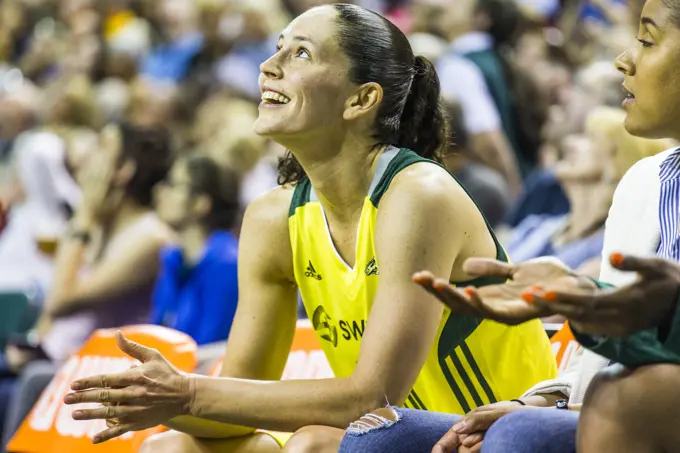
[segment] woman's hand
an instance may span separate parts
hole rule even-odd
[[[595,284],[587,278],[578,275],[558,260],[553,258],[540,258],[517,264],[512,264],[490,259],[470,258],[464,263],[464,271],[473,277],[499,277],[507,279],[505,283],[474,288],[470,287],[462,289],[457,288],[444,279],[436,278],[429,272],[421,272],[413,276],[413,281],[435,296],[452,310],[453,314],[477,316],[512,325],[520,324],[532,319],[544,317],[554,313],[549,305],[528,303],[523,297],[530,299],[527,295],[531,290],[549,286],[563,291],[574,290],[592,292],[596,290]]]
[[[101,403],[102,407],[94,409],[81,409],[73,412],[72,417],[77,420],[106,419],[108,429],[95,435],[93,442],[100,443],[132,431],[144,430],[163,423],[177,416],[190,414],[192,395],[192,380],[190,376],[179,371],[164,358],[159,352],[126,339],[118,331],[116,338],[119,348],[128,355],[142,362],[139,366],[118,374],[103,375],[80,379],[72,383],[71,388],[75,391],[65,396],[64,400],[66,404]]]
[[[471,411],[466,415],[447,432],[437,443],[431,453],[446,453],[455,452],[457,448],[461,451],[477,452],[481,450],[481,446],[485,433],[497,420],[506,415],[517,410],[525,409],[530,406],[524,406],[517,402],[513,401],[503,401],[479,407]]]
[[[638,258],[615,253],[610,256],[610,264],[619,270],[638,272],[639,278],[635,283],[619,288],[606,289],[595,292],[584,292],[547,285],[540,289],[534,289],[535,305],[565,316],[576,331],[593,335],[605,335],[615,337],[624,337],[639,331],[658,326],[665,320],[672,319],[680,291],[680,266],[674,262],[657,258]]]
[[[115,171],[115,163],[107,158],[90,158],[78,178],[83,194],[83,199],[75,215],[75,221],[81,224],[77,227],[89,227],[92,222],[97,218],[111,191],[112,182]]]

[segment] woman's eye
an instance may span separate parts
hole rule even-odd
[[[297,52],[296,56],[300,58],[309,59],[311,58],[308,51],[305,49],[301,49]]]

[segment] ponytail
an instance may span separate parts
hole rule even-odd
[[[402,31],[383,16],[356,5],[336,3],[332,6],[337,12],[337,27],[336,38],[339,46],[349,61],[348,79],[358,86],[371,82],[379,84],[383,89],[383,97],[379,105],[372,134],[376,144],[397,146],[411,149],[422,157],[438,160],[446,141],[446,122],[440,102],[440,89],[439,80],[432,63],[422,56],[414,57],[410,43]],[[292,154],[288,151],[279,163],[279,184],[296,183],[305,176],[304,170]]]
[[[418,56],[415,59],[413,81],[401,116],[396,145],[411,149],[421,156],[426,158],[438,160],[442,149],[446,144],[447,137],[445,116],[440,100],[440,85],[438,76],[432,63],[426,57]]]

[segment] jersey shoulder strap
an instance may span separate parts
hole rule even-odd
[[[296,209],[303,206],[309,202],[310,202],[310,198],[311,184],[308,177],[304,176],[296,185],[294,191],[289,210],[289,217],[295,216]]]
[[[432,160],[422,157],[410,149],[390,147],[380,156],[376,170],[375,176],[369,192],[372,204],[377,208],[383,196],[386,192],[395,176],[404,169],[416,163],[423,162],[427,162],[444,167]]]

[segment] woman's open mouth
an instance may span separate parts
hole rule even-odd
[[[623,101],[622,105],[625,106],[630,104],[635,101],[635,95],[630,92],[625,86],[626,85],[622,85],[622,88],[626,96]]]
[[[290,98],[289,98],[283,94],[268,90],[262,93],[261,98],[262,101],[261,106],[271,107],[280,106],[290,103]]]

